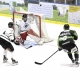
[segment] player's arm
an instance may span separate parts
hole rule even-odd
[[[14,30],[10,30],[9,37],[11,41],[14,41]]]
[[[60,36],[59,34],[57,43],[58,45],[58,50],[61,51],[62,49],[59,43],[60,43]],[[60,34],[61,34],[61,33],[60,32]]]
[[[7,29],[3,34],[5,34],[9,39],[9,40],[13,42],[14,40],[14,30],[11,28]]]
[[[77,40],[78,38],[77,32],[74,30],[70,30],[71,35],[74,37],[74,40]]]
[[[14,34],[15,38],[14,43],[17,45],[21,44],[19,42],[21,37],[20,36],[20,26],[18,21],[15,25],[15,30]]]
[[[21,22],[17,22],[15,25],[15,38],[19,36],[20,36],[20,24],[19,23]]]

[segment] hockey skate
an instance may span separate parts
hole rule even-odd
[[[80,64],[78,61],[78,59],[74,59],[76,60],[72,59],[73,67],[79,67],[79,63]]]
[[[75,62],[76,63],[74,64],[79,65],[78,59],[76,57]]]
[[[4,54],[3,59],[3,63],[6,63],[8,59]]]
[[[79,62],[75,60],[75,65],[79,66],[80,63]]]
[[[72,63],[75,63],[75,61],[76,60],[72,59]]]
[[[13,65],[17,65],[18,63],[18,61],[17,61],[12,58],[11,57],[12,63]]]
[[[79,65],[79,62],[75,62],[76,65]]]

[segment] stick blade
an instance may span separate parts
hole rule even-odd
[[[44,63],[35,62],[35,64],[42,65]]]

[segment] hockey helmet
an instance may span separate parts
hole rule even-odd
[[[27,18],[27,14],[23,14],[22,17],[23,18]]]
[[[68,30],[70,26],[68,25],[70,24],[64,24],[64,30]]]
[[[13,28],[13,24],[14,26],[13,22],[9,22],[8,25],[9,28]]]
[[[22,21],[23,19],[25,23],[27,20],[27,14],[23,14],[22,17]]]

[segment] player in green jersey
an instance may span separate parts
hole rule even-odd
[[[78,38],[77,32],[75,30],[71,30],[69,29],[70,27],[69,24],[66,24],[64,25],[64,31],[61,32],[60,35],[58,36],[58,48],[60,50],[64,49],[68,53],[69,58],[71,59],[72,63],[79,64],[78,60],[79,61],[78,47],[76,46],[76,44],[75,44],[75,40],[77,40]],[[72,53],[74,53],[74,58],[73,57]],[[76,58],[74,59],[74,58]]]

